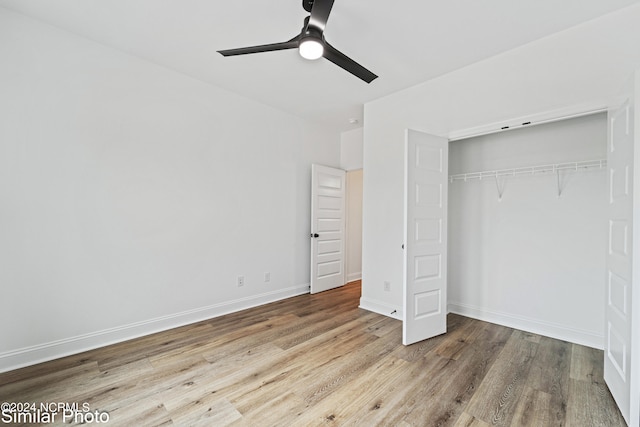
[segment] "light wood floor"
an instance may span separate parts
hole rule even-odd
[[[602,352],[597,350],[455,315],[448,316],[448,334],[406,347],[401,344],[401,322],[357,308],[360,294],[359,282],[317,295],[306,295],[77,355],[0,375],[0,402],[88,402],[92,411],[108,411],[110,419],[108,426],[176,425],[181,426],[316,426],[489,426],[625,426],[602,377]]]

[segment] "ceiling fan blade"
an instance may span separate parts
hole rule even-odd
[[[378,76],[345,55],[325,41],[324,46],[324,52],[323,56],[330,61],[347,71],[366,82],[369,83],[378,77]]]
[[[299,42],[299,36],[296,37],[286,42],[277,43],[254,46],[248,47],[224,50],[218,50],[219,53],[226,57],[229,56],[241,55],[258,53],[290,49],[298,48]]]
[[[335,0],[314,0],[309,21],[309,26],[312,26],[319,30],[322,33],[324,30],[332,8]]]

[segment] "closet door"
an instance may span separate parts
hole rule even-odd
[[[448,139],[411,130],[407,130],[405,145],[405,224],[403,308],[403,344],[408,345],[446,332],[447,296],[447,207]]]
[[[640,282],[640,193],[639,173],[636,169],[640,155],[636,126],[638,113],[634,107],[634,89],[630,89],[626,100],[621,107],[610,110],[608,130],[608,153],[607,157],[609,185],[609,208],[606,289],[604,378],[628,425],[637,427],[640,423],[640,323],[640,290],[638,286]]]

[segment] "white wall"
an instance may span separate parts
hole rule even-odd
[[[362,188],[363,172],[361,168],[360,170],[347,171],[346,176],[346,205],[347,221],[346,230],[347,234],[346,243],[346,280],[349,282],[361,279],[362,273]]]
[[[503,196],[499,201],[495,180],[471,181],[455,181],[449,185],[449,247],[449,311],[602,349],[604,333],[605,255],[607,239],[606,169],[584,172],[562,172],[562,193],[559,198],[555,174],[506,178]],[[605,113],[449,143],[449,162],[450,174],[606,158],[607,123]]]
[[[341,154],[340,167],[346,171],[353,170],[362,169],[363,165],[363,128],[359,128],[341,133]]]
[[[518,118],[537,115],[576,112],[611,105],[617,93],[636,68],[640,68],[640,53],[636,42],[640,37],[640,5],[635,5],[458,70],[414,87],[365,104],[364,135],[363,248],[363,286],[361,306],[387,315],[395,309],[400,318],[402,306],[403,180],[404,132],[408,128],[443,136],[490,123],[500,123]],[[390,281],[391,292],[384,292],[384,281]]]
[[[0,315],[0,371],[309,291],[309,240],[310,163],[340,166],[340,137],[300,119],[90,41],[0,9],[0,234],[0,278],[3,305]],[[245,275],[245,287],[236,286],[236,276]],[[262,282],[266,271],[271,272],[271,282]]]

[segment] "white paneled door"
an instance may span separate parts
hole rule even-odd
[[[311,233],[311,276],[310,283],[311,293],[315,293],[345,285],[345,183],[346,183],[344,170],[313,164],[312,169]]]
[[[408,345],[446,332],[447,296],[447,263],[448,143],[447,139],[412,130],[407,130],[405,145],[405,222],[403,320],[403,344]]]
[[[640,264],[636,258],[640,255],[637,245],[640,228],[639,190],[637,174],[634,165],[637,161],[639,152],[634,134],[635,119],[633,89],[628,99],[621,107],[610,110],[608,130],[608,201],[609,205],[606,289],[604,372],[604,378],[628,425],[636,427],[640,424],[640,376],[638,372],[640,368],[640,354],[638,350],[640,329],[638,323],[638,303]]]

